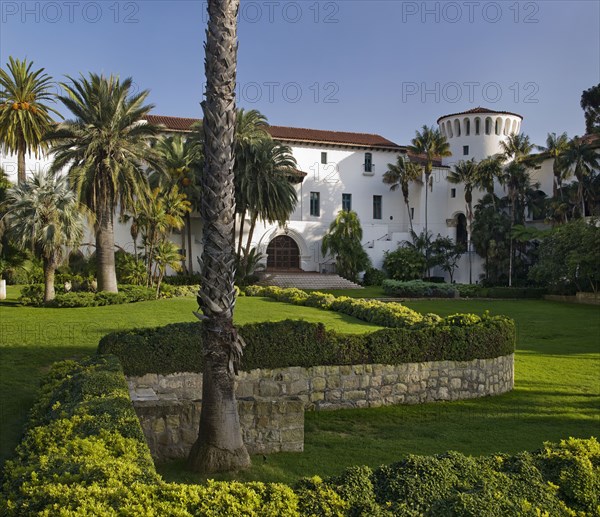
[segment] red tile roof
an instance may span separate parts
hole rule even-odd
[[[320,130],[279,126],[269,126],[267,129],[275,140],[309,143],[321,143],[334,144],[346,146],[376,148],[394,150],[403,150],[403,147],[379,135],[373,134],[346,132]],[[168,129],[174,131],[190,131],[193,124],[201,119],[186,118],[154,115],[147,115],[148,122],[157,125],[163,125]]]
[[[438,118],[437,123],[444,118],[458,116],[468,114],[500,114],[516,116],[522,119],[524,118],[516,113],[504,111],[498,111],[481,107],[477,107],[466,111],[445,115]]]

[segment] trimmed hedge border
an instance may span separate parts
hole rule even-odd
[[[426,282],[420,280],[406,281],[400,281],[388,279],[383,281],[382,286],[385,294],[391,296],[411,298],[459,298],[459,291],[452,285],[440,283]]]
[[[22,287],[19,303],[28,306],[62,308],[75,308],[114,305],[144,301],[156,301],[156,289],[133,285],[119,285],[119,293],[79,291],[75,292],[65,292],[62,286],[56,286],[57,293],[54,300],[47,304],[43,302],[44,292],[44,284],[33,284]],[[162,283],[158,299],[189,296],[195,296],[201,286],[174,286]]]
[[[290,320],[243,325],[237,329],[247,343],[241,365],[242,370],[283,368],[294,366],[307,367],[333,365],[414,363],[445,360],[462,361],[500,357],[515,353],[515,329],[513,321],[501,316],[456,315],[446,318],[439,323],[426,328],[390,328],[363,335],[347,335],[328,330],[321,324]],[[151,373],[203,372],[203,361],[200,322],[173,324],[158,328],[130,330],[108,334],[99,341],[98,353],[117,355],[127,376],[139,376]]]
[[[330,516],[436,516],[440,515],[494,517],[499,515],[548,516],[598,515],[600,511],[600,445],[596,440],[568,439],[556,444],[547,443],[535,453],[521,453],[514,456],[494,455],[475,458],[452,452],[436,456],[409,456],[401,462],[377,468],[350,467],[340,476],[323,480],[317,476],[301,480],[292,487],[273,483],[207,482],[206,486],[165,483],[155,470],[139,424],[127,395],[125,378],[116,357],[101,357],[78,363],[70,361],[55,364],[43,384],[40,398],[32,410],[25,437],[16,450],[16,457],[6,463],[0,502],[0,514],[12,517],[27,515],[160,516],[166,515],[219,517],[232,515],[261,517]]]

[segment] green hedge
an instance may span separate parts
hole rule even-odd
[[[513,320],[485,315],[481,317],[473,315],[454,315],[433,326],[413,329],[390,328],[363,335],[346,335],[327,330],[322,324],[288,320],[244,325],[237,328],[247,343],[242,361],[242,370],[247,371],[258,368],[280,368],[294,366],[308,367],[322,365],[389,364],[446,360],[464,361],[504,356],[515,352],[515,330]],[[203,366],[200,323],[179,323],[151,329],[138,329],[108,334],[100,340],[98,350],[100,354],[114,354],[119,358],[127,375],[143,375],[147,373],[166,374],[185,371],[202,372]]]
[[[384,281],[382,285],[385,294],[391,296],[411,298],[456,298],[460,295],[453,285],[434,282],[425,282],[420,280],[406,281],[388,280]]]
[[[64,308],[90,307],[132,303],[142,301],[156,300],[156,289],[133,285],[119,285],[119,293],[99,292],[88,292],[82,291],[65,293],[63,285],[56,286],[56,297],[51,303],[44,303],[44,284],[33,284],[22,287],[19,300],[21,304],[30,306]],[[159,298],[167,298],[196,295],[200,286],[174,286],[163,283],[160,290]]]
[[[323,480],[318,477],[300,480],[293,487],[271,483],[208,482],[204,485],[184,485],[164,482],[156,472],[127,393],[126,381],[115,357],[102,357],[79,363],[68,361],[54,365],[43,384],[40,398],[33,408],[27,430],[14,459],[6,462],[0,502],[0,514],[12,517],[31,515],[144,516],[214,517],[237,516],[271,517],[328,516],[424,516],[495,517],[500,515],[537,516],[600,516],[600,444],[595,440],[568,439],[556,444],[548,443],[537,452],[514,455],[494,455],[475,458],[452,452],[436,456],[410,456],[398,463],[373,469],[366,467],[351,467],[339,476]]]
[[[534,287],[484,287],[480,285],[472,284],[453,284],[453,287],[457,289],[461,297],[476,298],[488,298],[511,299],[540,299],[547,293],[547,289]]]
[[[389,303],[373,300],[345,297],[336,297],[330,294],[319,292],[308,293],[297,288],[281,288],[273,286],[262,287],[258,286],[250,286],[245,289],[246,296],[256,296],[269,297],[278,301],[307,306],[343,313],[364,321],[370,322],[386,327],[409,328],[429,327],[443,321],[437,314],[421,314],[398,303]]]

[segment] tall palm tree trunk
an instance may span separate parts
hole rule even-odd
[[[26,164],[25,160],[26,150],[24,140],[19,144],[19,148],[17,154],[17,162],[18,184],[20,185],[26,182]]]
[[[258,212],[255,212],[252,217],[251,223],[248,235],[245,251],[246,255],[250,253],[251,245],[256,224],[258,217]]]
[[[185,227],[181,232],[181,248],[183,252],[182,254],[181,263],[182,270],[185,274],[186,270],[186,257],[187,253],[186,246],[186,232],[188,224],[187,214],[186,213],[185,220]]]
[[[45,258],[43,259],[44,279],[45,286],[44,293],[44,302],[46,303],[54,300],[55,296],[55,277],[56,265],[54,261],[50,259]]]
[[[187,212],[186,217],[187,236],[188,240],[187,254],[188,256],[188,270],[190,275],[193,274],[192,239],[192,227],[191,214]]]
[[[409,222],[411,233],[411,234],[414,233],[412,218],[410,210],[410,206],[408,201],[406,198],[405,202],[407,209]]]
[[[239,256],[241,256],[243,239],[243,234],[245,222],[246,212],[246,210],[242,210],[244,211],[240,214],[240,224],[238,242],[238,247],[237,252]]]
[[[204,353],[204,371],[199,436],[190,453],[188,464],[191,469],[206,474],[221,471],[236,470],[250,466],[250,459],[242,438],[234,387],[235,371],[241,355],[240,340],[233,325],[233,313],[235,302],[234,280],[235,242],[233,231],[235,212],[234,181],[234,134],[236,114],[235,95],[237,57],[237,17],[240,0],[208,0],[209,18],[205,51],[206,100],[203,104],[206,160],[201,182],[204,194],[201,209],[204,225],[203,231],[202,276],[199,298],[203,315],[202,334]]]
[[[97,273],[98,277],[98,291],[118,292],[116,275],[115,262],[114,230],[113,221],[113,212],[109,202],[107,201],[99,212],[96,224],[96,250],[98,269]]]

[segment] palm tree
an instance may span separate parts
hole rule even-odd
[[[205,144],[205,167],[201,179],[203,194],[201,213],[204,226],[203,230],[202,277],[198,299],[203,315],[197,315],[203,320],[202,337],[204,352],[204,368],[201,412],[198,438],[190,453],[188,464],[191,469],[205,473],[245,468],[250,465],[250,459],[243,441],[234,389],[235,377],[242,353],[243,342],[233,325],[233,313],[235,305],[234,274],[235,255],[234,248],[235,191],[234,186],[234,137],[236,120],[235,99],[237,56],[237,18],[240,0],[208,0],[209,17],[205,53],[206,99],[203,103]]]
[[[597,148],[580,138],[576,137],[570,141],[567,149],[564,154],[564,166],[569,174],[573,174],[578,179],[578,186],[577,197],[581,212],[581,217],[585,217],[586,213],[585,198],[585,186],[586,180],[592,173],[593,169],[598,169],[600,165]]]
[[[501,141],[500,146],[503,157],[507,160],[511,160],[516,162],[520,162],[527,158],[535,147],[530,141],[529,136],[520,133],[520,134],[513,133],[508,136],[507,141]]]
[[[157,299],[159,296],[161,283],[164,277],[167,267],[169,267],[175,271],[181,271],[181,263],[182,257],[179,252],[177,245],[170,241],[165,239],[157,245],[155,258],[158,275],[157,274],[156,297]]]
[[[553,186],[553,196],[557,201],[560,192],[561,201],[563,199],[562,188],[562,182],[566,172],[564,166],[563,156],[568,149],[569,141],[566,131],[559,135],[553,132],[554,133],[548,133],[546,141],[546,146],[535,146],[547,156],[553,158],[553,173],[554,177]]]
[[[271,137],[267,131],[268,125],[266,117],[257,110],[246,111],[240,108],[237,113],[235,135],[235,188],[236,214],[239,215],[240,223],[238,243],[238,256],[242,255],[242,245],[245,221],[249,206],[249,201],[246,196],[247,193],[243,187],[244,183],[248,180],[247,176],[252,173],[250,166],[252,159],[252,150],[255,144],[259,141]],[[235,221],[234,223],[234,234],[235,232]]]
[[[69,188],[65,179],[38,172],[29,180],[9,190],[7,194],[6,205],[10,207],[7,214],[9,231],[13,241],[23,249],[30,249],[43,260],[45,288],[44,301],[49,302],[55,298],[54,278],[56,269],[64,257],[65,247],[74,245],[79,242],[83,235],[84,221],[74,192]]]
[[[409,147],[410,152],[424,157],[425,161],[424,169],[425,177],[425,234],[428,235],[428,195],[429,189],[433,187],[431,180],[431,175],[433,171],[433,162],[435,158],[447,157],[452,155],[449,144],[446,138],[439,129],[434,129],[433,127],[423,126],[421,131],[416,131],[415,139],[413,138]],[[429,265],[429,249],[426,249],[426,260]],[[429,266],[428,267],[428,277],[429,275]]]
[[[423,156],[425,160],[424,170],[425,176],[425,233],[428,233],[428,189],[432,187],[431,180],[431,176],[433,169],[433,162],[435,158],[447,157],[451,156],[450,146],[446,138],[439,130],[432,127],[423,126],[421,131],[416,131],[416,136],[412,140],[409,149],[412,153]]]
[[[388,164],[388,169],[383,176],[383,182],[390,186],[390,190],[394,191],[401,188],[405,204],[406,204],[411,233],[414,231],[410,209],[409,192],[409,186],[411,182],[421,183],[423,168],[417,164],[408,160],[403,156],[398,156],[396,164]]]
[[[118,77],[105,77],[90,73],[89,80],[82,76],[78,81],[69,77],[71,84],[62,85],[69,95],[58,97],[76,118],[60,124],[47,138],[53,142],[52,150],[55,154],[52,171],[68,168],[69,181],[81,201],[95,216],[96,253],[98,268],[98,287],[100,291],[118,292],[115,268],[113,219],[116,206],[120,205],[122,211],[147,195],[147,177],[142,166],[146,163],[158,168],[159,164],[150,146],[158,131],[157,127],[145,122],[146,116],[153,106],[144,104],[149,92],[132,93],[132,78],[120,81]]]
[[[53,123],[51,112],[61,118],[60,113],[48,106],[46,102],[54,102],[55,95],[51,92],[52,78],[44,73],[44,69],[32,70],[33,63],[9,57],[6,70],[0,68],[0,149],[7,153],[16,153],[18,162],[18,184],[26,182],[25,155],[33,153],[37,159],[41,151],[47,151],[48,143],[43,140],[44,135],[51,127]]]
[[[201,190],[199,186],[197,173],[201,168],[203,160],[202,142],[197,138],[184,139],[181,135],[162,137],[154,148],[161,158],[163,173],[155,175],[166,188],[177,186],[180,192],[184,194],[194,210],[199,208]],[[181,248],[188,249],[188,272],[193,273],[192,250],[191,210],[185,213],[185,231],[182,231]],[[185,267],[185,257],[182,257],[182,266]],[[186,244],[186,233],[187,235],[187,247]]]
[[[494,155],[489,157],[488,157],[479,162],[475,173],[474,186],[486,192],[490,197],[493,206],[496,207],[496,197],[494,193],[495,181],[500,179],[503,173],[502,164],[502,160],[500,155]]]
[[[471,240],[473,217],[473,210],[472,203],[473,199],[472,192],[477,183],[478,173],[478,165],[474,159],[466,161],[462,160],[454,165],[454,170],[449,173],[447,180],[452,184],[464,184],[464,193],[467,215],[467,231],[468,235],[467,242],[467,251],[469,259],[469,283],[472,283],[472,269],[471,246]]]
[[[363,234],[359,218],[355,211],[351,211],[341,210],[337,215],[335,220],[331,223],[328,233],[323,237],[321,250],[324,257],[329,253],[335,256],[336,262],[336,270],[339,275],[355,283],[358,279],[358,274],[368,268],[371,263],[369,258],[361,243]]]
[[[290,147],[274,141],[269,137],[265,137],[254,142],[248,149],[246,155],[246,170],[240,182],[240,190],[247,206],[246,209],[250,216],[250,226],[245,251],[246,255],[250,252],[255,225],[259,218],[271,224],[277,222],[282,224],[288,220],[296,205],[297,201],[296,191],[289,179],[290,172],[296,170],[296,161],[292,154]]]

